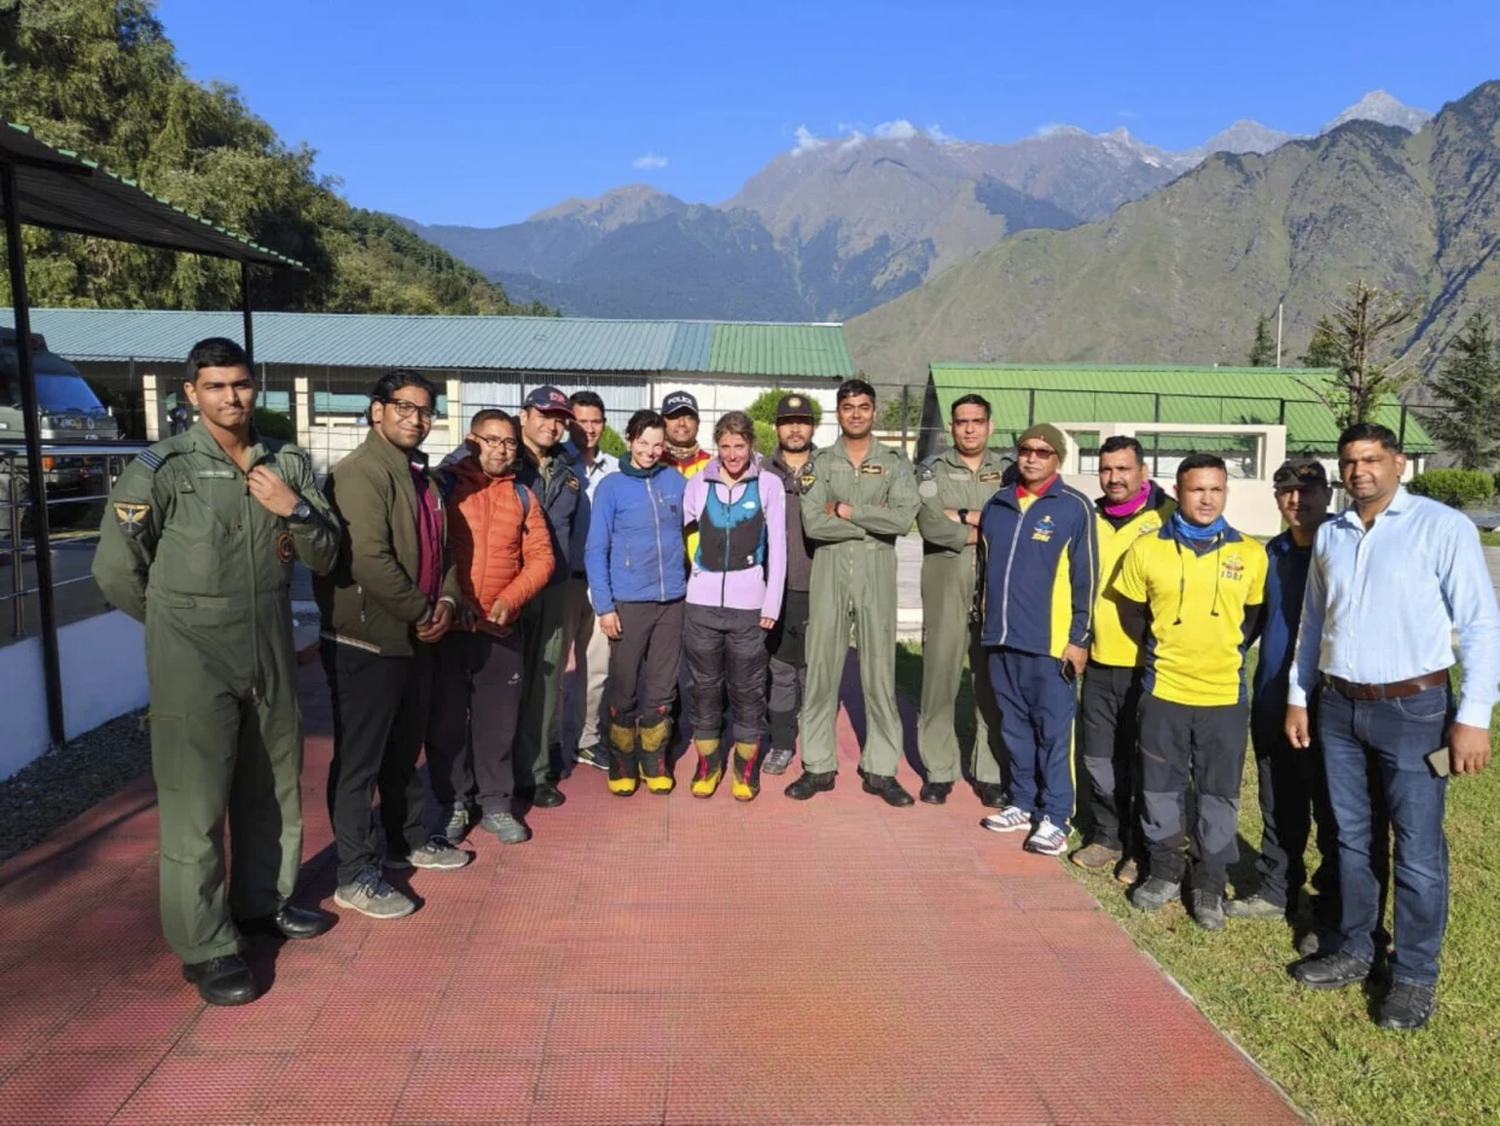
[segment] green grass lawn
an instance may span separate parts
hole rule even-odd
[[[1480,535],[1481,541],[1484,546],[1500,547],[1500,531],[1487,531],[1481,530]]]
[[[1232,921],[1217,935],[1199,930],[1179,903],[1156,915],[1144,915],[1127,905],[1122,884],[1065,864],[1134,940],[1187,990],[1207,1016],[1242,1047],[1313,1117],[1327,1123],[1471,1121],[1500,1118],[1500,781],[1500,765],[1480,775],[1453,780],[1448,791],[1447,831],[1451,855],[1450,921],[1443,952],[1438,1011],[1427,1029],[1416,1033],[1383,1032],[1371,1022],[1364,996],[1354,989],[1318,993],[1295,985],[1285,970],[1296,957],[1289,928],[1279,922]],[[1247,755],[1240,822],[1242,858],[1232,874],[1251,883],[1260,830],[1253,756]],[[920,645],[906,644],[897,654],[898,689],[914,702],[920,694]],[[970,692],[966,681],[959,698],[959,715],[968,714]],[[960,723],[960,737],[967,747],[973,736]]]

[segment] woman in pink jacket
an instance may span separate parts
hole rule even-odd
[[[688,482],[683,509],[684,525],[699,532],[688,579],[683,641],[691,678],[690,714],[699,761],[692,787],[694,797],[712,797],[723,775],[726,756],[724,695],[727,688],[733,715],[733,796],[740,801],[753,800],[759,789],[759,750],[766,714],[767,635],[780,614],[786,567],[785,494],[781,482],[772,477],[763,490],[752,419],[735,410],[721,417],[713,430],[718,455]]]

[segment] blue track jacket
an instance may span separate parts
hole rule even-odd
[[[1022,512],[1016,485],[1004,485],[989,499],[981,515],[979,544],[981,552],[979,604],[982,624],[981,641],[986,647],[1003,647],[1031,653],[1060,656],[1069,642],[1087,649],[1091,642],[1099,562],[1094,505],[1085,494],[1063,483],[1059,476]]]
[[[646,477],[631,469],[613,473],[599,481],[594,492],[585,556],[590,599],[597,615],[614,611],[616,602],[669,602],[686,597],[686,558],[683,534],[683,500],[687,481],[676,469],[660,463]]]

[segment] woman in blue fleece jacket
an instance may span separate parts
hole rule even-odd
[[[686,565],[682,513],[686,478],[661,460],[665,447],[665,425],[660,413],[643,409],[632,416],[625,431],[629,449],[617,472],[600,481],[594,494],[585,560],[591,603],[611,646],[606,697],[610,718],[610,791],[623,796],[635,792],[638,776],[654,793],[669,793],[673,784],[667,761],[671,709],[674,701],[683,630]]]

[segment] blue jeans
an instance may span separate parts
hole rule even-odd
[[[1075,798],[1071,751],[1073,722],[1077,708],[1077,690],[1073,681],[1063,677],[1059,658],[1006,648],[989,649],[989,674],[1001,717],[1001,734],[1011,769],[1011,803],[1038,820],[1044,816],[1066,833],[1073,813]]]
[[[1351,701],[1330,687],[1320,694],[1317,722],[1338,838],[1341,899],[1340,951],[1368,960],[1374,960],[1373,934],[1379,924],[1381,889],[1373,856],[1372,811],[1367,772],[1377,770],[1386,799],[1394,841],[1394,937],[1396,948],[1390,964],[1395,981],[1431,985],[1438,979],[1438,957],[1447,921],[1448,858],[1443,826],[1446,780],[1435,776],[1424,756],[1442,746],[1453,706],[1448,686],[1438,686],[1400,700]]]

